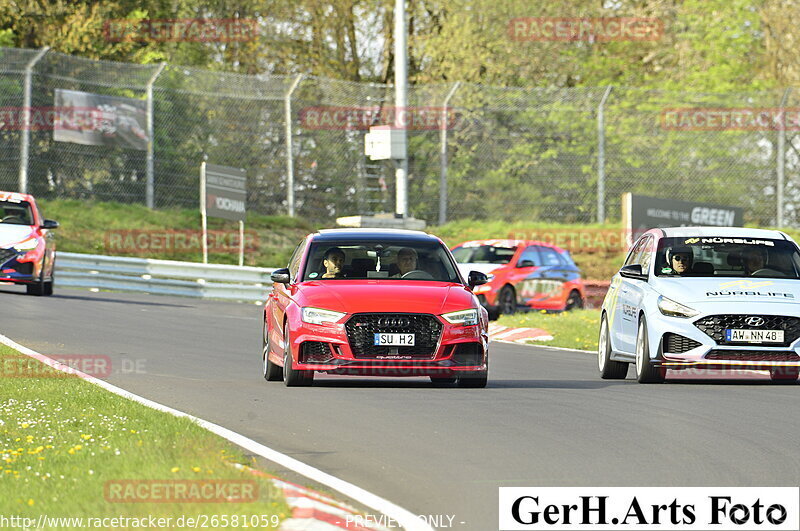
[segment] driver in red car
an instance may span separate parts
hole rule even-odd
[[[326,270],[324,274],[320,277],[325,279],[334,278],[346,278],[341,268],[344,266],[345,258],[345,253],[340,247],[332,247],[326,251],[323,260],[323,265]]]
[[[407,273],[417,269],[417,262],[418,256],[416,250],[406,247],[400,249],[398,253],[396,262],[400,272],[389,278],[402,278]]]

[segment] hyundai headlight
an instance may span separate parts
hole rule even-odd
[[[684,318],[688,318],[693,317],[699,314],[699,312],[689,307],[663,296],[659,296],[658,301],[658,307],[661,313],[668,316]]]
[[[470,309],[453,312],[451,312],[441,315],[449,324],[468,326],[478,324],[478,310],[474,309]]]
[[[302,320],[307,323],[314,324],[326,324],[335,323],[347,314],[346,313],[310,307],[304,307],[302,310]]]

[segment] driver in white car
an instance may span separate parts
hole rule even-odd
[[[742,260],[746,276],[747,275],[751,275],[766,267],[767,255],[767,250],[763,248],[749,248],[743,253]]]
[[[687,247],[677,247],[668,250],[667,254],[670,266],[673,273],[681,276],[690,274],[692,272],[693,258],[693,253],[691,249]]]
[[[417,269],[417,262],[418,256],[416,250],[406,247],[400,249],[398,253],[396,262],[400,272],[389,278],[402,278],[407,273]]]

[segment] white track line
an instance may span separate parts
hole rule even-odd
[[[111,392],[157,410],[193,420],[200,426],[231,442],[281,466],[335,490],[393,519],[400,524],[408,531],[433,531],[433,528],[411,512],[389,501],[363,489],[261,444],[240,434],[218,425],[137,395],[67,366],[55,360],[17,343],[0,333],[0,343],[10,347],[57,370],[74,374]]]

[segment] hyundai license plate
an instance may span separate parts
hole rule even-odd
[[[726,340],[729,342],[741,342],[761,344],[762,343],[784,343],[784,330],[768,330],[746,329],[726,329]]]
[[[415,346],[415,334],[399,333],[374,333],[374,346]]]

